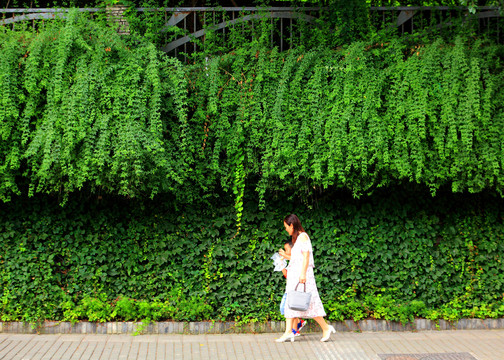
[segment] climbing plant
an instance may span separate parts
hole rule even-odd
[[[241,213],[244,188],[256,189],[262,200],[269,191],[293,191],[306,200],[312,192],[332,187],[350,189],[355,196],[405,181],[425,185],[434,194],[439,187],[449,184],[454,192],[491,189],[501,193],[504,182],[501,152],[503,133],[501,46],[485,40],[459,36],[452,42],[439,39],[433,42],[416,43],[398,38],[377,42],[356,42],[336,50],[328,48],[295,49],[284,52],[267,48],[265,35],[234,51],[197,60],[183,66],[178,60],[165,56],[145,39],[119,36],[107,25],[74,13],[65,21],[50,24],[36,33],[32,31],[17,32],[2,28],[0,46],[4,55],[0,61],[2,87],[0,121],[2,131],[0,196],[5,201],[15,194],[55,193],[61,196],[87,187],[92,192],[151,197],[159,193],[170,193],[180,201],[204,200],[222,192],[235,198],[237,216]]]

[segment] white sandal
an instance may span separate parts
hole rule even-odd
[[[329,334],[321,339],[321,340],[319,341],[324,342],[328,341],[331,335],[331,333],[336,333],[336,331],[332,325],[329,325]]]
[[[279,343],[288,341],[289,340],[294,343],[295,335],[292,333],[288,334],[285,334],[281,337],[275,340],[275,341]]]

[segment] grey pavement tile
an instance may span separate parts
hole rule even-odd
[[[479,342],[479,349],[482,351],[487,351],[495,353],[499,352],[499,344],[497,343],[492,339],[481,339]]]
[[[101,359],[102,357],[102,355],[107,343],[105,342],[97,342],[94,350],[92,355],[92,359]]]
[[[28,354],[35,348],[38,348],[40,344],[36,341],[28,341],[30,342],[25,342],[26,346],[21,349],[20,350],[12,359],[13,360],[19,360],[23,359],[28,358]]]
[[[59,340],[63,342],[68,342],[66,341],[73,342],[78,342],[80,343],[85,337],[85,335],[81,334],[65,334],[59,336]]]
[[[52,355],[52,359],[59,360],[61,359],[68,350],[71,344],[70,342],[58,342],[59,347],[58,345],[56,352]]]
[[[87,353],[87,348],[93,346],[93,344],[81,342],[74,351],[74,352],[70,358],[72,360],[78,360],[83,359],[85,353],[86,355]]]
[[[150,342],[152,343],[148,343],[147,355],[146,359],[149,360],[156,360],[157,356],[157,342]]]
[[[120,344],[115,343],[107,342],[104,347],[102,351],[101,358],[104,359],[114,359],[116,358],[118,354],[114,357],[111,357],[114,350],[119,346],[120,349]]]
[[[137,342],[138,346],[138,354],[142,354],[142,359],[146,359],[148,354],[148,344],[150,343],[144,342]]]
[[[42,358],[52,345],[52,341],[43,341],[45,340],[39,341],[38,338],[36,342],[35,340],[36,346],[32,347],[26,354],[26,358],[31,359],[38,359]]]
[[[158,342],[158,336],[156,335],[136,335],[138,336],[133,336],[133,342],[142,343]]]
[[[127,359],[131,359],[135,360],[137,359],[139,355],[139,351],[140,343],[138,342],[133,342],[129,344],[129,350]]]
[[[19,334],[11,334],[7,336],[9,340],[20,341],[25,341],[34,339],[37,335]]]
[[[166,345],[167,344],[158,342],[157,344],[156,342],[156,359],[168,359],[166,352]]]
[[[81,359],[84,360],[88,360],[92,359],[92,356],[95,349],[97,345],[97,342],[95,341],[91,342],[87,341],[88,342],[83,341],[82,344],[86,344],[84,345],[86,346],[81,356]]]
[[[24,341],[20,340],[13,340],[7,347],[3,348],[0,352],[0,359],[13,359],[17,354],[21,352],[27,347],[28,343]]]
[[[470,354],[466,353],[424,353],[420,354],[381,354],[379,355],[382,360],[443,360],[478,360]]]
[[[121,348],[119,354],[118,360],[124,360],[128,358],[130,349],[130,343],[123,342],[122,344],[121,342]]]
[[[178,358],[182,358],[183,356],[183,345],[180,343],[173,343],[173,354],[175,359]]]
[[[457,349],[457,351],[464,352],[470,352],[470,346],[468,346],[468,342],[463,340],[463,339],[456,336],[456,334],[453,334],[453,335],[447,338],[445,342],[445,346],[446,345],[448,349]]]
[[[334,341],[329,341],[331,342],[322,343],[318,346],[313,346],[313,351],[318,359],[326,359],[333,360],[331,359],[340,360],[344,360],[344,356],[341,352],[342,347],[338,345],[338,343]]]
[[[103,334],[102,335],[94,334],[86,334],[82,340],[84,342],[99,342],[108,341],[109,337],[111,336]]]
[[[0,354],[2,354],[3,350],[13,343],[13,341],[7,338],[8,339],[6,339],[0,343]]]
[[[50,344],[51,345],[47,351],[45,353],[40,359],[41,360],[47,360],[54,359],[54,357],[53,357],[63,343],[57,340]],[[37,355],[34,356],[37,357]]]
[[[409,333],[405,334],[404,333],[400,333],[399,335],[398,333],[399,338],[393,342],[396,346],[401,348],[401,350],[397,350],[399,353],[399,351],[403,353],[414,353],[417,351],[416,350],[409,340]]]
[[[60,360],[71,360],[79,347],[80,347],[80,341],[74,341],[72,342],[68,342],[69,345],[66,352],[61,356],[57,359]]]
[[[361,342],[360,343],[363,350],[370,359],[374,358],[373,357],[377,358],[376,352],[373,349],[369,344],[367,339]]]
[[[23,341],[19,340],[13,340],[9,345],[0,351],[0,359],[9,359],[13,358],[16,354],[24,348],[25,344]]]
[[[112,343],[127,343],[132,342],[135,337],[131,335],[127,335],[116,334],[112,335],[107,338],[107,342]]]

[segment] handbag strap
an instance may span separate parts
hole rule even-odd
[[[301,284],[299,281],[295,288],[295,291],[297,291],[297,287]],[[304,285],[304,292],[306,292],[306,283],[302,284]]]

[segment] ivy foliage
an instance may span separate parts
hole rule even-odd
[[[502,192],[504,181],[502,158],[503,131],[502,46],[484,40],[458,37],[454,42],[412,43],[401,39],[372,43],[360,41],[336,50],[328,48],[296,49],[283,52],[265,47],[270,35],[267,22],[254,41],[222,56],[195,58],[192,64],[183,65],[175,58],[166,57],[145,39],[118,36],[107,24],[73,13],[67,20],[48,24],[38,32],[1,29],[0,38],[1,95],[0,196],[4,202],[15,194],[55,193],[64,196],[85,187],[95,191],[132,197],[170,194],[182,202],[205,199],[219,193],[230,194],[235,198],[237,214],[241,217],[244,189],[255,189],[263,200],[267,191],[296,191],[305,198],[315,189],[344,188],[358,195],[406,181],[424,185],[434,192],[447,184],[455,191],[479,192],[485,189]]]
[[[1,114],[2,134],[2,167],[0,193],[4,202],[13,193],[19,193],[19,183],[12,179],[21,175],[29,186],[27,193],[66,193],[80,189],[87,183],[93,189],[116,192],[126,196],[133,196],[139,193],[155,193],[164,179],[179,181],[176,163],[166,161],[166,157],[172,155],[171,139],[163,135],[167,128],[162,118],[165,111],[173,116],[174,123],[182,125],[187,120],[182,104],[185,91],[180,85],[184,76],[179,62],[170,58],[162,57],[152,44],[131,39],[127,42],[107,26],[72,12],[66,21],[50,23],[38,33],[12,32],[2,28],[0,46],[5,53],[0,61],[2,68],[2,110]],[[168,93],[173,95],[165,102]]]
[[[297,200],[289,200],[284,197],[269,202],[264,211],[258,211],[258,202],[250,193],[245,195],[242,229],[236,236],[234,200],[215,202],[212,206],[188,205],[183,211],[177,210],[169,199],[144,200],[105,196],[101,201],[86,201],[85,197],[71,197],[65,207],[60,207],[57,197],[37,196],[32,199],[18,199],[0,206],[0,316],[3,321],[21,320],[34,322],[45,319],[75,321],[82,319],[96,321],[144,319],[157,320],[228,320],[249,321],[280,320],[279,306],[285,287],[285,280],[280,272],[274,272],[271,257],[289,238],[282,225],[283,216],[293,211],[298,214],[313,243],[317,285],[330,320],[374,318],[408,322],[414,316],[452,320],[462,317],[504,317],[504,240],[503,221],[504,203],[494,193],[456,195],[445,188],[433,199],[424,188],[396,187],[392,190],[384,189],[362,199],[355,199],[347,192],[327,194],[311,209]]]
[[[342,47],[298,48],[283,52],[269,48],[270,24],[260,23],[251,41],[231,51],[194,56],[188,64],[166,56],[144,37],[120,37],[106,24],[72,12],[67,20],[49,22],[36,31],[0,29],[0,132],[0,157],[1,315],[4,320],[81,319],[127,318],[228,319],[279,319],[277,307],[284,285],[282,278],[271,272],[270,255],[284,244],[280,221],[288,212],[298,212],[313,239],[317,264],[317,280],[332,319],[364,316],[410,318],[412,312],[433,318],[498,314],[502,306],[502,203],[495,195],[503,191],[502,145],[504,140],[502,46],[483,39],[461,36],[451,41],[439,39],[433,42],[407,39],[357,41]],[[401,301],[408,313],[386,312]],[[419,187],[419,192],[401,192],[401,186]],[[375,193],[359,201],[345,193],[355,196]],[[452,192],[481,194],[455,197]],[[428,191],[439,195],[426,201]],[[88,199],[106,199],[97,205]]]

